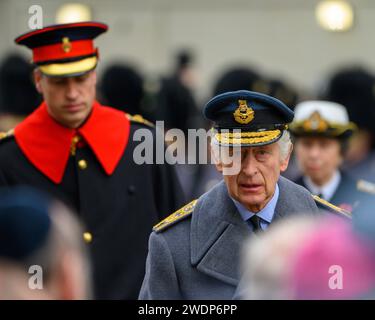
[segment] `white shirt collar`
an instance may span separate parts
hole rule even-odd
[[[308,189],[314,194],[319,195],[317,194],[322,194],[323,198],[328,201],[332,198],[338,187],[340,183],[341,179],[341,173],[337,170],[336,170],[332,177],[326,184],[322,186],[318,186],[314,184],[310,177],[304,176],[303,175],[303,180]]]

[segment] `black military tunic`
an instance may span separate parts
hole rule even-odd
[[[132,138],[135,131],[140,128],[150,130],[154,135],[154,129],[140,123],[128,120],[125,113],[95,103],[92,113],[84,125],[77,130],[62,127],[49,117],[44,104],[15,129],[14,134],[9,134],[0,141],[0,184],[8,186],[23,184],[33,186],[50,193],[76,209],[86,228],[84,238],[90,247],[93,261],[95,294],[95,298],[128,299],[136,299],[144,276],[149,234],[154,224],[181,206],[184,200],[178,181],[171,167],[167,165],[137,165],[133,159],[133,151],[137,144]]]

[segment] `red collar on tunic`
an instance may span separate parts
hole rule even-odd
[[[46,104],[44,101],[37,109],[15,128],[15,139],[18,145],[28,160],[41,172],[56,184],[61,183],[70,154],[72,139],[75,135],[81,136],[91,149],[106,173],[110,175],[113,173],[123,154],[129,140],[130,122],[124,113],[113,108],[102,106],[98,102],[94,102],[93,109],[88,119],[80,128],[72,129],[63,126],[54,120],[48,113]]]

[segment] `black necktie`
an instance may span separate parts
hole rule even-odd
[[[259,218],[256,214],[254,215],[249,219],[253,227],[253,230],[255,233],[263,231],[260,224],[261,220],[260,216]]]

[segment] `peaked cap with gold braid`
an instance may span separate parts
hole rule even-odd
[[[284,130],[288,128],[288,124],[293,120],[294,113],[281,101],[273,97],[261,93],[244,90],[228,92],[216,96],[207,103],[204,110],[204,114],[206,118],[214,122],[214,142],[220,145],[227,146],[259,146],[274,143],[280,139]]]
[[[107,25],[99,22],[88,21],[84,22],[70,23],[48,26],[41,29],[33,30],[18,37],[14,40],[17,44],[25,46],[32,50],[33,56],[32,61],[40,69],[42,73],[48,76],[68,77],[79,76],[94,69],[98,62],[98,50],[94,45],[93,40],[108,29]]]

